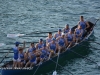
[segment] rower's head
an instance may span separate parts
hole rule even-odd
[[[55,38],[52,38],[52,43],[53,43],[57,40]]]
[[[82,16],[80,16],[80,21],[84,21],[84,17]]]
[[[58,29],[58,33],[61,34],[62,30],[60,29]]]
[[[19,46],[20,42],[15,42],[15,45],[18,46]]]
[[[69,24],[65,25],[65,28],[68,29],[69,29]]]
[[[43,39],[39,39],[39,43],[43,43]]]
[[[34,47],[34,42],[32,42],[31,45],[31,47]]]
[[[52,37],[52,32],[49,32],[48,35],[49,38]]]
[[[22,53],[23,52],[23,48],[21,47],[19,47],[19,53]]]

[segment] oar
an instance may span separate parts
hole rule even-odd
[[[1,53],[8,53],[6,52],[0,52]],[[11,53],[15,53],[13,52],[8,52]]]
[[[0,64],[1,64],[3,60],[4,60],[11,50],[8,51],[8,52],[3,58],[0,62]]]
[[[59,60],[60,48],[59,49],[58,54],[57,61],[56,65],[55,70],[53,73],[53,75],[57,75],[56,69],[57,69],[58,60]]]
[[[41,36],[43,35],[39,36],[30,35],[20,34],[7,34],[7,37],[11,38],[22,37],[48,37],[46,36]]]
[[[50,59],[50,60],[62,68],[66,71],[73,75],[74,75],[74,74],[70,72],[70,71],[63,67],[59,64],[54,61],[55,60]]]
[[[10,42],[8,44],[2,43],[0,43],[0,47],[7,45],[8,45],[11,44],[9,45],[13,44],[14,45],[16,43]],[[35,43],[39,43],[37,41],[34,41],[30,42],[24,42],[26,43],[30,43],[34,42]],[[20,44],[23,44],[21,41]]]
[[[98,66],[97,62],[94,61],[78,53],[72,50],[68,50],[70,51],[86,59],[94,63],[99,67],[99,64]]]
[[[40,66],[41,66],[42,63],[41,60],[38,66],[33,75],[35,75]]]
[[[13,58],[11,57],[4,57],[6,58]],[[3,58],[3,57],[0,57],[0,59]]]

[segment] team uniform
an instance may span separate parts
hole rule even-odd
[[[50,43],[50,50],[54,52],[55,54],[56,52],[56,43]]]
[[[29,59],[30,63],[32,63],[36,64],[37,63],[36,59],[36,55],[32,53],[30,53],[30,55]]]
[[[28,53],[30,53],[36,50],[36,48],[34,47],[32,47],[28,49]]]
[[[42,44],[38,43],[37,47],[38,49],[43,48],[43,45],[45,44]]]
[[[65,27],[64,32],[64,33],[68,33],[70,29],[71,28],[67,29]]]
[[[14,47],[13,49],[14,55],[13,61],[17,61],[18,59],[18,55],[19,51],[18,53],[18,47]]]
[[[24,51],[23,53],[19,53],[18,56],[18,62],[24,62]]]
[[[65,45],[65,38],[63,38],[61,37],[58,41],[59,46],[64,47]]]
[[[42,49],[41,52],[41,56],[40,56],[42,59],[46,59],[47,58],[49,53],[48,54],[47,49]]]
[[[46,41],[48,43],[50,43],[52,40],[52,38],[48,38],[47,36]]]
[[[62,35],[60,34],[55,34],[55,38],[57,38]]]
[[[83,34],[83,29],[79,29],[77,27],[75,31],[76,37],[77,38],[81,38],[83,36],[79,36],[82,32]]]
[[[75,35],[71,34],[68,33],[67,35],[67,39],[68,43],[72,42],[73,40],[73,36]]]

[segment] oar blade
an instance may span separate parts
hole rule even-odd
[[[7,37],[11,38],[15,38],[20,36],[24,36],[26,34],[7,34]]]
[[[0,47],[6,45],[4,43],[0,43]]]
[[[57,72],[55,70],[52,75],[57,75]]]

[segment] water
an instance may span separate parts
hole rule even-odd
[[[20,33],[29,34],[36,31],[41,31],[39,32],[46,31],[53,31],[55,28],[56,30],[60,27],[64,27],[66,23],[67,24],[69,24],[71,28],[72,27],[78,23],[80,14],[81,15],[83,15],[85,19],[87,19],[91,17],[100,18],[100,1],[98,0],[20,0],[0,0],[0,42],[3,43],[7,44],[6,46],[2,46],[1,49],[10,47],[10,48],[14,46],[10,44],[10,42],[21,41],[21,42],[26,41],[39,41],[37,40],[41,37],[29,37],[11,38],[7,38],[6,35],[10,33]],[[99,69],[95,68],[95,64],[83,59],[84,58],[75,57],[77,58],[75,58],[68,62],[68,60],[67,59],[60,64],[64,65],[65,66],[62,66],[72,72],[75,75],[96,75],[100,75],[100,73]],[[85,55],[98,63],[100,63],[100,52],[99,50],[95,50],[91,48],[87,48],[89,49],[85,49],[84,52],[87,51],[91,51],[87,53]],[[96,42],[100,42],[99,36],[100,28],[100,21],[98,21],[97,25],[94,30],[94,35],[91,39],[95,41]],[[59,74],[60,75],[66,75],[68,72],[61,68],[58,68],[57,71]],[[48,71],[45,73],[39,73],[39,75],[50,75],[53,73],[54,69],[49,71]],[[89,46],[95,47],[100,49],[99,45],[95,43],[89,43]],[[34,35],[41,35],[39,34],[31,34]],[[5,54],[0,54],[0,56],[1,56]],[[44,34],[42,35],[46,35],[48,34]],[[82,50],[82,49],[83,48],[79,49]],[[11,57],[11,54],[10,55]]]

